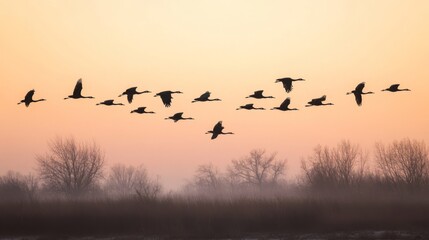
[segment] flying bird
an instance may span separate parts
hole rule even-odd
[[[178,91],[162,91],[164,92],[160,92],[153,96],[155,97],[160,96],[162,101],[166,108],[171,106],[172,94],[178,93],[181,94],[184,92]]]
[[[242,106],[241,106],[235,110],[245,109],[248,110],[265,110],[265,108],[255,108],[253,105],[255,104],[247,104]]]
[[[114,103],[114,100],[112,99],[108,99],[110,100],[106,100],[102,102],[95,104],[98,105],[104,105],[108,106],[119,105],[125,105],[121,103]]]
[[[21,100],[18,104],[18,105],[22,103],[25,103],[25,106],[28,107],[29,107],[30,103],[35,102],[46,101],[46,99],[43,99],[33,100],[33,96],[35,92],[34,88],[33,90],[28,91],[23,100]]]
[[[72,95],[67,96],[69,97],[63,98],[65,99],[74,98],[72,99],[87,98],[95,98],[91,96],[82,96],[81,92],[83,88],[82,85],[82,79],[79,79],[76,84]]]
[[[126,95],[127,95],[127,99],[129,103],[132,103],[134,95],[146,93],[151,93],[151,92],[146,90],[141,92],[139,92],[137,91],[137,87],[131,87],[133,88],[129,88],[120,95],[118,96],[120,97]]]
[[[194,120],[194,118],[188,117],[190,118],[186,118],[182,117],[183,113],[184,112],[180,112],[175,114],[174,115],[164,119],[167,119],[165,120],[171,119],[175,121],[173,122],[176,122],[180,120]]]
[[[305,81],[304,79],[300,78],[296,79],[292,79],[292,78],[287,77],[285,78],[281,78],[276,80],[275,83],[280,82],[282,82],[284,88],[287,93],[290,93],[288,92],[292,91],[293,85],[292,87],[292,82],[297,81]]]
[[[225,134],[223,135],[230,134],[235,134],[231,132],[223,132],[224,127],[222,125],[222,121],[219,121],[213,128],[213,130],[205,132],[207,133],[205,134],[212,134],[211,140],[216,139],[219,134]]]
[[[312,99],[309,103],[308,101],[308,105],[306,105],[306,107],[315,106],[331,105],[335,105],[332,103],[324,103],[322,102],[326,100],[326,95],[322,96],[323,97]]]
[[[145,107],[140,107],[136,109],[131,111],[131,113],[136,113],[141,114],[148,113],[152,114],[156,113],[152,111],[148,111],[144,110],[147,108]]]
[[[272,96],[263,96],[263,90],[257,90],[259,91],[255,91],[254,94],[252,94],[246,97],[247,98],[254,98],[258,99],[269,98],[275,98]]]
[[[207,91],[199,97],[194,99],[192,102],[192,103],[197,102],[215,101],[220,101],[222,100],[217,98],[213,99],[209,99],[209,98],[211,94],[211,92]]]
[[[389,88],[381,90],[384,91],[388,91],[392,92],[405,91],[412,91],[409,89],[399,89],[399,85],[401,84],[395,84],[391,85]]]
[[[365,87],[365,82],[362,82],[356,86],[355,90],[352,91],[347,93],[347,95],[354,93],[352,94],[354,94],[357,105],[360,106],[362,105],[362,95],[367,94],[375,94],[372,92],[363,92],[363,88]]]
[[[289,108],[290,102],[291,102],[289,97],[287,97],[280,105],[279,107],[275,107],[270,110],[277,110],[275,109],[279,110],[284,111],[299,110],[296,108]]]

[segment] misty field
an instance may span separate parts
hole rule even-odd
[[[396,231],[404,230],[418,232],[429,229],[429,196],[374,196],[356,197],[350,195],[346,196],[328,197],[261,199],[238,199],[226,200],[188,199],[176,197],[164,198],[152,201],[143,201],[134,199],[110,200],[66,200],[27,202],[0,202],[0,232],[2,236],[101,236],[132,235],[187,238],[208,238],[215,237],[220,238],[246,236],[284,236],[290,234],[347,232],[362,231],[377,231],[381,230]]]
[[[10,172],[0,177],[0,237],[46,237],[50,239],[65,238],[102,238],[121,237],[118,239],[164,238],[248,238],[283,239],[429,239],[429,150],[423,142],[406,139],[388,144],[378,144],[374,153],[376,166],[373,170],[367,166],[368,157],[358,145],[343,141],[333,147],[316,147],[307,159],[302,160],[302,176],[293,182],[285,179],[286,161],[276,157],[275,153],[270,154],[263,150],[253,150],[246,156],[233,160],[223,172],[211,163],[198,166],[192,179],[179,190],[165,192],[157,178],[151,177],[143,166],[113,165],[106,174],[103,151],[95,144],[78,144],[73,138],[63,139],[58,138],[52,142],[50,152],[37,157],[38,175]]]

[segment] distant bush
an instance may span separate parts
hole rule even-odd
[[[155,179],[151,179],[148,175],[147,170],[142,166],[137,167],[131,166],[126,166],[122,164],[115,164],[111,169],[109,175],[105,184],[105,188],[109,195],[118,198],[138,197],[141,200],[153,200],[157,198],[161,193],[162,187],[160,183]]]
[[[395,141],[391,144],[385,145],[381,143],[376,143],[375,154],[375,158],[376,160],[378,173],[381,179],[387,184],[397,189],[399,188],[413,191],[416,190],[420,190],[425,187],[428,188],[429,172],[429,151],[424,142],[420,142],[415,140],[413,141],[409,139],[404,139],[400,141]]]
[[[10,171],[5,175],[0,177],[0,200],[7,201],[7,200],[12,201],[32,201],[36,199],[39,185],[38,183],[38,179],[31,174],[27,175],[23,175],[16,172]]]
[[[367,160],[360,147],[352,144],[348,141],[342,141],[335,147],[331,148],[326,146],[324,147],[320,146],[316,147],[312,155],[305,160],[302,160],[301,166],[304,173],[304,181],[305,185],[310,187],[315,190],[324,190],[343,189],[358,185],[363,179],[365,175],[366,165]]]

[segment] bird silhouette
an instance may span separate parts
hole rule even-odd
[[[177,113],[172,116],[165,118],[166,120],[171,119],[175,121],[173,122],[176,122],[180,120],[194,120],[194,119],[190,117],[188,118],[184,118],[182,117],[183,113],[184,112],[181,112]]]
[[[288,96],[280,105],[279,107],[275,107],[270,110],[279,110],[284,111],[299,110],[296,108],[289,108],[290,103],[290,99]]]
[[[412,91],[409,89],[399,89],[399,85],[401,84],[395,84],[391,85],[389,88],[381,90],[384,91],[388,91],[392,92],[405,91]]]
[[[83,90],[82,83],[82,79],[79,79],[76,84],[72,95],[70,95],[67,97],[63,99],[67,99],[71,98],[73,99],[86,98],[95,98],[91,96],[82,96],[81,94],[82,88]]]
[[[166,108],[171,106],[172,94],[178,93],[181,94],[184,92],[178,91],[162,91],[164,92],[160,92],[153,96],[155,97],[160,96],[162,101]]]
[[[255,91],[254,94],[252,94],[246,97],[247,98],[254,98],[258,99],[269,98],[275,98],[272,96],[263,96],[263,90],[257,90],[259,91]]]
[[[140,107],[136,109],[131,111],[131,113],[136,113],[141,114],[148,113],[153,114],[156,112],[150,111],[145,111],[146,107]]]
[[[292,78],[287,77],[285,78],[281,78],[276,80],[275,83],[280,82],[282,82],[284,88],[287,93],[288,93],[293,90],[292,82],[295,81],[305,81],[304,79],[300,78],[296,79],[292,79]]]
[[[137,87],[131,87],[133,88],[129,88],[120,95],[118,96],[120,97],[126,95],[127,95],[127,99],[129,103],[132,103],[134,95],[139,94],[147,93],[151,93],[151,92],[146,90],[141,92],[139,92],[137,91]]]
[[[125,105],[121,103],[114,103],[114,100],[110,99],[108,100],[106,100],[102,102],[95,104],[98,105],[104,105],[108,106],[119,105]]]
[[[255,108],[253,105],[255,104],[247,104],[242,106],[241,106],[235,110],[245,109],[248,110],[265,110],[265,108]]]
[[[206,134],[212,134],[211,140],[212,138],[212,140],[217,138],[218,135],[222,134],[226,135],[227,134],[235,134],[231,132],[223,132],[224,127],[222,125],[222,121],[219,121],[213,128],[213,130],[207,131]]]
[[[326,95],[322,96],[323,97],[312,99],[309,103],[308,101],[308,105],[306,105],[306,107],[315,106],[331,105],[335,105],[332,103],[324,103],[322,102],[326,100]]]
[[[220,101],[222,100],[217,98],[213,99],[209,99],[209,98],[211,94],[211,92],[207,91],[199,97],[194,99],[192,102],[192,103],[197,102],[215,101]]]
[[[18,105],[22,103],[25,103],[25,106],[28,107],[29,107],[30,103],[35,102],[46,101],[46,99],[43,99],[33,100],[33,96],[35,92],[34,88],[33,90],[28,91],[23,100],[21,100],[18,104]]]
[[[360,106],[362,105],[362,95],[367,94],[375,94],[372,92],[363,92],[363,88],[365,87],[365,82],[362,82],[356,86],[355,90],[352,91],[347,93],[347,95],[354,93],[352,94],[354,94],[357,105]]]

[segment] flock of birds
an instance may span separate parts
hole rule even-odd
[[[374,92],[364,92],[365,83],[363,82],[355,86],[357,87],[346,95],[353,94],[358,107],[362,105],[362,95],[370,94],[374,94]],[[178,91],[173,91],[167,90],[155,94],[154,97],[160,97],[165,107],[170,107],[173,99],[172,94],[181,94],[184,92]],[[64,99],[68,99],[95,98],[92,96],[83,96],[82,91],[83,87],[81,78],[76,83],[73,93]],[[274,82],[281,82],[286,92],[289,93],[293,88],[292,84],[296,81],[306,81],[301,78],[295,79],[287,77],[278,79]],[[137,91],[137,87],[132,87],[123,92],[119,97],[126,96],[129,103],[132,103],[135,94],[136,95],[152,92],[146,90],[141,92]],[[206,134],[212,134],[211,139],[215,139],[218,135],[225,134],[235,134],[231,132],[223,132],[222,120],[215,124],[212,130],[206,132]],[[34,100],[33,98],[35,91],[34,89],[28,92],[23,99],[18,104],[24,103],[27,108],[31,103],[36,102],[46,101],[46,99],[42,99]],[[326,99],[326,95],[313,99],[304,107],[317,106],[335,105],[332,103],[325,103]],[[280,106],[272,108],[271,110],[289,111],[298,110],[297,108],[289,108],[291,101],[288,96],[280,105]],[[207,91],[200,96],[194,99],[192,103],[197,102],[220,101],[222,100],[217,98],[210,99],[211,92]],[[171,116],[164,119],[170,119],[176,122],[180,120],[194,120],[190,117],[183,117],[183,112],[179,112]],[[263,90],[259,90],[246,97],[247,98],[263,99],[266,98],[275,98],[272,96],[263,96]],[[381,90],[390,92],[409,91],[411,89],[400,89],[398,84],[393,84],[388,88]],[[239,107],[237,110],[243,109],[250,110],[266,110],[263,108],[254,107],[254,104],[250,103]],[[120,105],[125,105],[121,103],[115,103],[113,99],[109,99],[98,103],[95,105],[105,105],[109,106]],[[153,114],[153,111],[146,111],[146,107],[140,107],[131,111],[131,113],[146,114]]]

